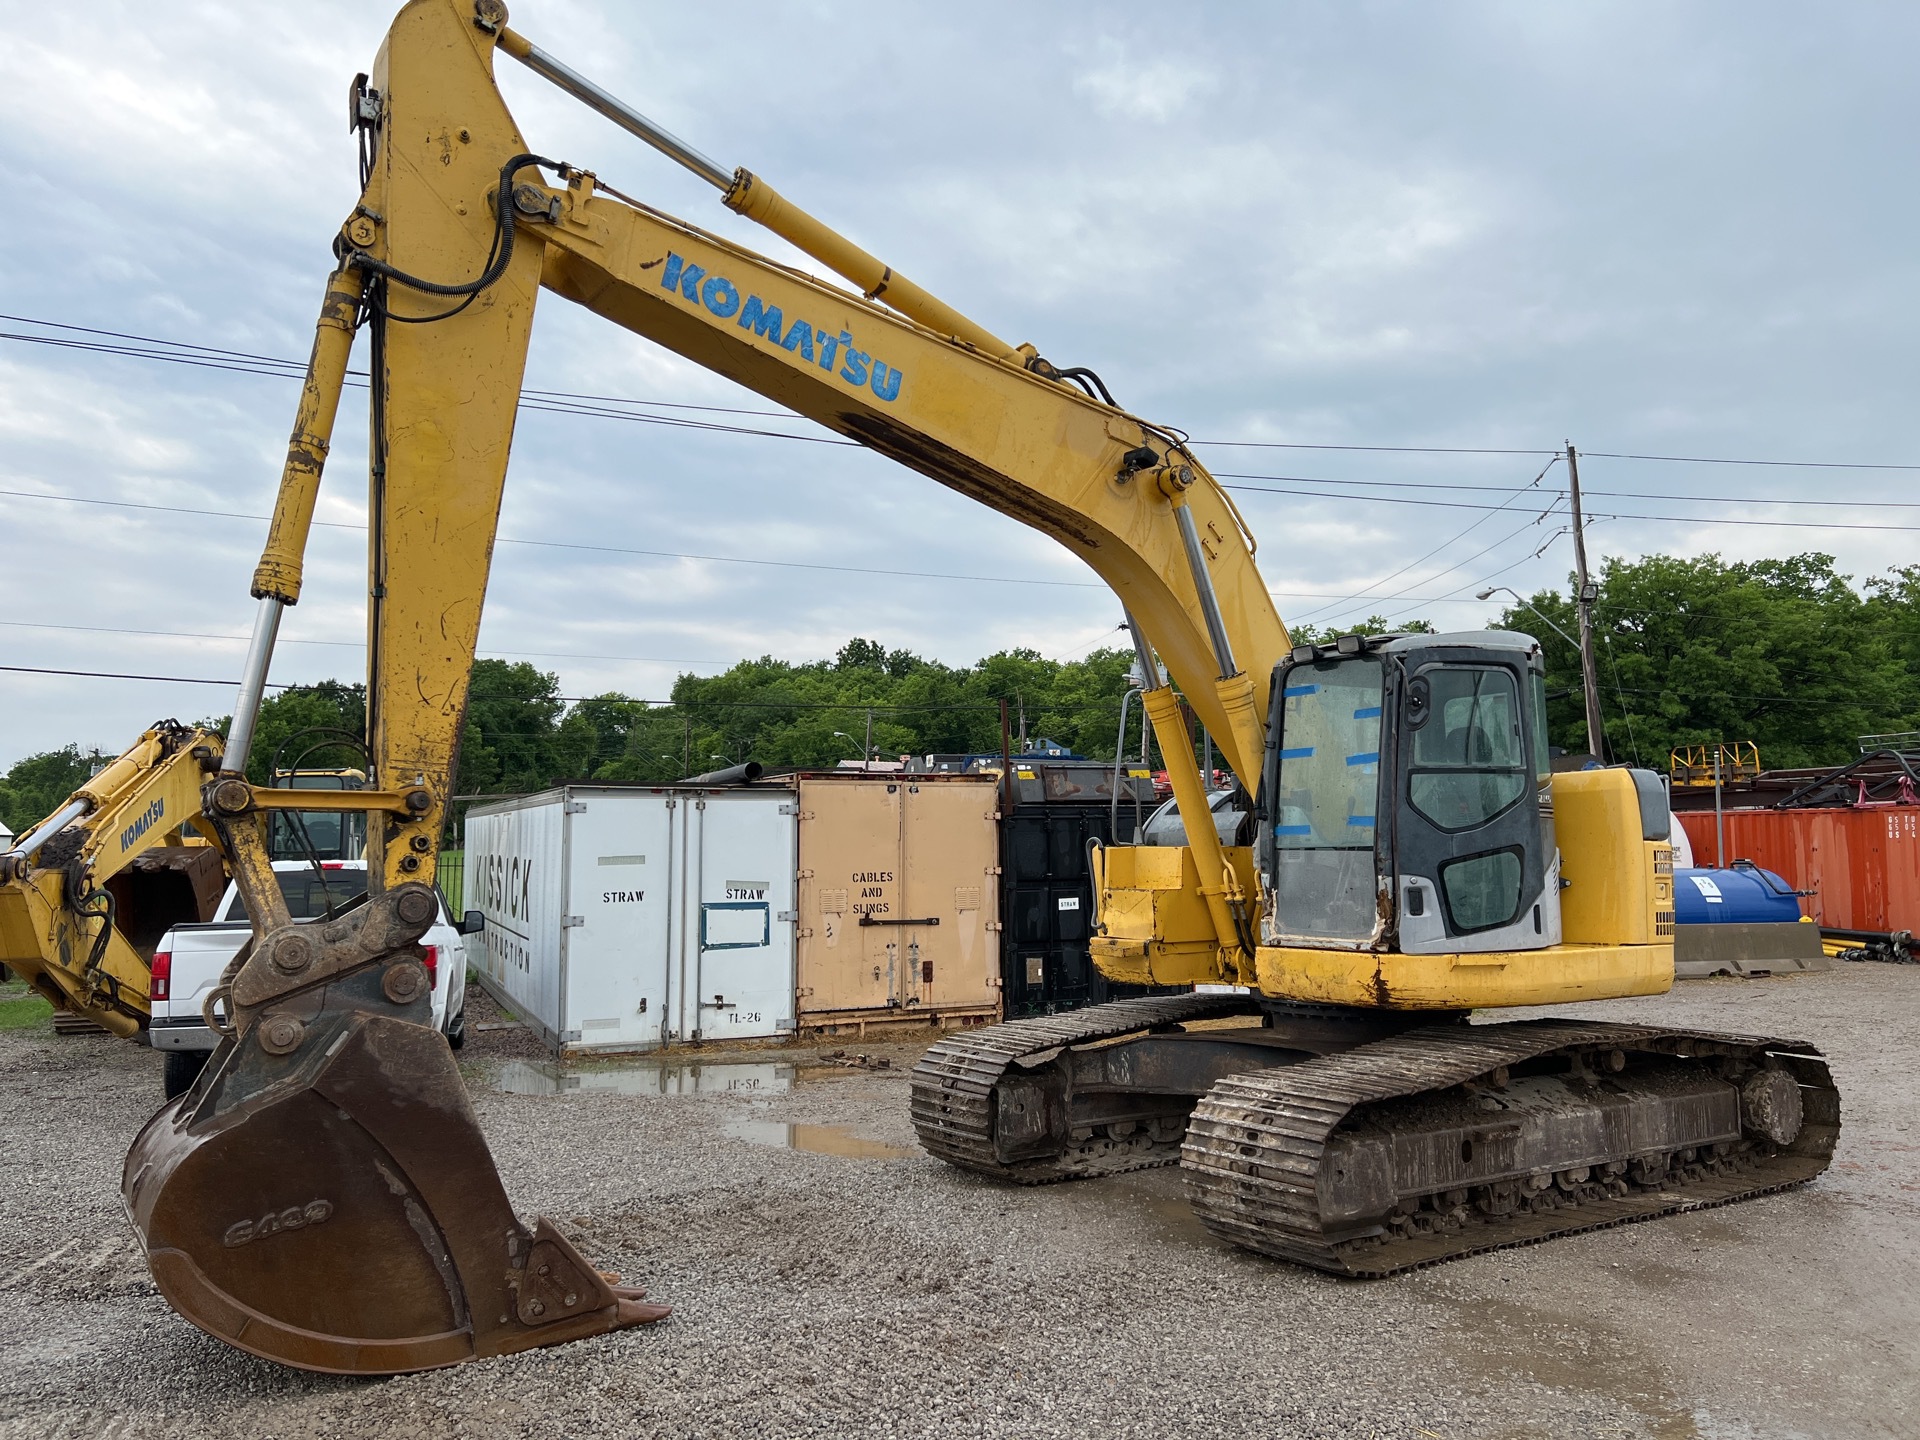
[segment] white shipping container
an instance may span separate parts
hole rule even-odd
[[[469,960],[484,983],[556,1046],[567,1050],[649,1049],[686,1041],[769,1037],[792,1032],[795,1022],[796,805],[787,788],[649,789],[573,786],[473,809],[465,818],[465,904],[486,914],[486,928],[469,942]]]

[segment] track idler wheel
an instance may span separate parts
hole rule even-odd
[[[416,963],[410,950],[387,954],[261,1016],[221,1047],[199,1082],[148,1122],[127,1156],[122,1188],[154,1276],[169,1303],[201,1329],[243,1350],[306,1370],[354,1374],[405,1373],[562,1342],[660,1320],[669,1308],[645,1303],[643,1290],[612,1285],[544,1218],[528,1230],[512,1211],[448,1046],[426,1022],[427,997],[394,980],[396,966]]]

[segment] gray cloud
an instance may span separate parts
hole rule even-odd
[[[1905,425],[1914,383],[1910,56],[1920,24],[1906,7],[1219,4],[1181,8],[710,3],[672,8],[523,0],[515,25],[727,164],[744,163],[993,329],[1100,371],[1125,404],[1202,437],[1337,444],[1498,446],[1871,461],[1916,459]],[[678,668],[714,668],[744,654],[818,657],[857,632],[961,662],[1016,642],[1058,655],[1099,642],[1117,617],[1114,602],[1051,542],[859,450],[526,412],[518,431],[501,534],[527,540],[1064,583],[1026,585],[830,572],[508,545],[499,548],[482,646],[559,670],[566,693],[664,694]],[[378,47],[388,7],[151,6],[7,6],[0,115],[16,156],[0,284],[7,312],[275,355],[304,356],[335,228],[355,199],[344,87]],[[295,395],[292,382],[0,342],[0,488],[255,514],[268,507]],[[238,668],[240,643],[102,631],[243,632],[259,523],[0,497],[5,664],[224,677]],[[1241,493],[1283,614],[1330,622],[1378,611],[1478,624],[1477,583],[1552,584],[1571,563],[1542,502],[1501,512]],[[1599,553],[1830,550],[1861,577],[1912,555],[1910,532],[1729,526],[1724,518],[1920,525],[1920,510],[1807,512],[1783,500],[1914,498],[1909,475],[1646,464],[1593,458],[1582,469],[1590,489],[1736,497],[1721,505],[1595,496],[1599,513],[1697,515],[1688,523],[1605,520],[1592,533]],[[503,60],[501,86],[537,148],[590,166],[624,191],[797,264],[691,178]],[[530,386],[763,409],[756,397],[548,297],[531,351]],[[0,676],[0,763],[71,739],[115,747],[156,715],[222,713],[230,690]],[[277,665],[285,682],[358,673],[363,535],[321,528],[290,641]],[[1215,471],[1334,480],[1521,486],[1541,459],[1213,448]],[[363,509],[364,419],[344,416],[320,518],[353,524]],[[1499,503],[1506,496],[1408,490],[1399,497]]]

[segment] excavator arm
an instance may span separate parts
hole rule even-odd
[[[118,1036],[138,1035],[147,1023],[152,944],[176,921],[203,919],[225,885],[220,853],[201,814],[201,786],[219,764],[224,742],[218,734],[160,721],[0,857],[0,960],[60,1009],[89,1019]]]

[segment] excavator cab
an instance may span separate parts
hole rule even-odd
[[[1390,950],[1412,954],[1531,950],[1560,943],[1559,867],[1550,810],[1541,647],[1532,638],[1504,631],[1346,638],[1330,645],[1299,645],[1274,669],[1258,855],[1268,890],[1263,939],[1269,945]]]

